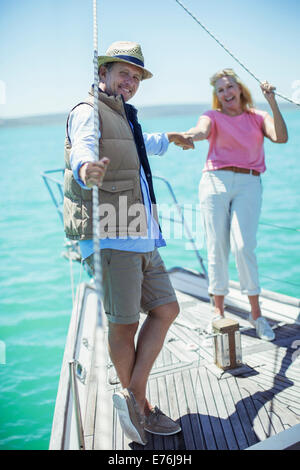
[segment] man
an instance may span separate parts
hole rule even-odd
[[[161,155],[165,153],[170,141],[185,148],[194,148],[191,140],[180,133],[143,134],[137,119],[135,108],[127,103],[136,93],[142,80],[151,78],[152,74],[144,66],[144,58],[139,44],[130,42],[115,42],[108,49],[105,56],[99,57],[99,94],[100,150],[101,160],[95,163],[93,150],[94,128],[93,89],[86,101],[78,104],[70,113],[67,124],[64,214],[66,236],[79,241],[83,259],[93,268],[93,254],[91,202],[92,198],[90,187],[98,184],[100,197],[101,262],[102,268],[104,307],[108,320],[108,337],[109,353],[123,388],[121,392],[114,394],[113,399],[123,429],[129,438],[143,445],[147,442],[145,430],[154,434],[171,435],[180,431],[180,426],[150,404],[146,398],[146,385],[152,366],[162,347],[167,331],[179,312],[176,296],[157,248],[165,245],[154,208],[156,203],[147,153]],[[140,331],[135,349],[135,337],[139,324],[140,310],[148,314]]]

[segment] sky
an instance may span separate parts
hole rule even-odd
[[[80,100],[85,98],[93,79],[93,17],[92,0],[0,0],[0,118],[6,118],[67,112]],[[155,105],[211,102],[211,88],[208,78],[221,68],[232,67],[248,86],[257,102],[263,101],[258,83],[238,64],[173,0],[98,0],[98,51],[102,56],[110,44],[117,40],[129,40],[141,43],[145,59],[145,65],[154,75],[152,79],[143,81],[131,103],[138,107]],[[181,0],[184,5],[229,49],[261,80],[268,80],[277,87],[277,91],[300,102],[300,0]]]

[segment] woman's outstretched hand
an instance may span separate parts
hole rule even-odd
[[[167,134],[169,141],[169,142],[173,142],[175,145],[180,146],[183,150],[194,149],[194,145],[193,140],[191,136],[184,132],[171,132]]]

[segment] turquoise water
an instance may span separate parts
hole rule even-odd
[[[6,344],[6,364],[0,364],[0,449],[47,449],[49,441],[63,351],[72,307],[72,296],[69,264],[62,256],[64,237],[62,226],[40,175],[45,170],[63,167],[64,125],[26,127],[0,128],[0,152],[2,163],[0,178],[1,203],[0,228],[1,267],[0,276],[0,340]],[[263,177],[264,193],[264,202],[258,237],[258,257],[262,287],[293,296],[300,297],[299,209],[300,205],[299,180],[300,142],[300,113],[297,109],[284,112],[289,131],[289,143],[285,145],[276,145],[266,141],[267,171]],[[153,173],[168,178],[173,187],[179,202],[183,204],[197,204],[198,185],[207,149],[207,142],[197,143],[197,151],[184,152],[172,145],[166,156],[151,158]],[[198,270],[197,261],[191,250],[186,250],[186,241],[168,240],[168,247],[160,250],[168,267],[180,264]],[[144,119],[143,125],[144,131],[184,130],[196,123],[197,115]],[[158,200],[168,196],[161,183],[156,182]],[[203,235],[198,233],[197,240],[204,258]],[[237,279],[234,263],[231,259],[230,274],[232,279]],[[79,282],[80,272],[78,265],[74,269],[75,282]],[[277,225],[285,228],[276,228],[270,225]]]

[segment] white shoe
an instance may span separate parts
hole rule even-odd
[[[257,336],[262,339],[268,341],[273,341],[275,338],[275,334],[274,332],[265,318],[261,316],[256,319],[258,320],[253,320],[250,313],[248,320],[255,328],[256,330]]]
[[[140,413],[134,396],[132,392],[127,389],[122,390],[113,394],[113,402],[116,409],[118,413],[121,426],[123,430],[127,437],[138,443],[142,445],[147,445],[147,440],[144,428],[145,421],[145,417]]]

